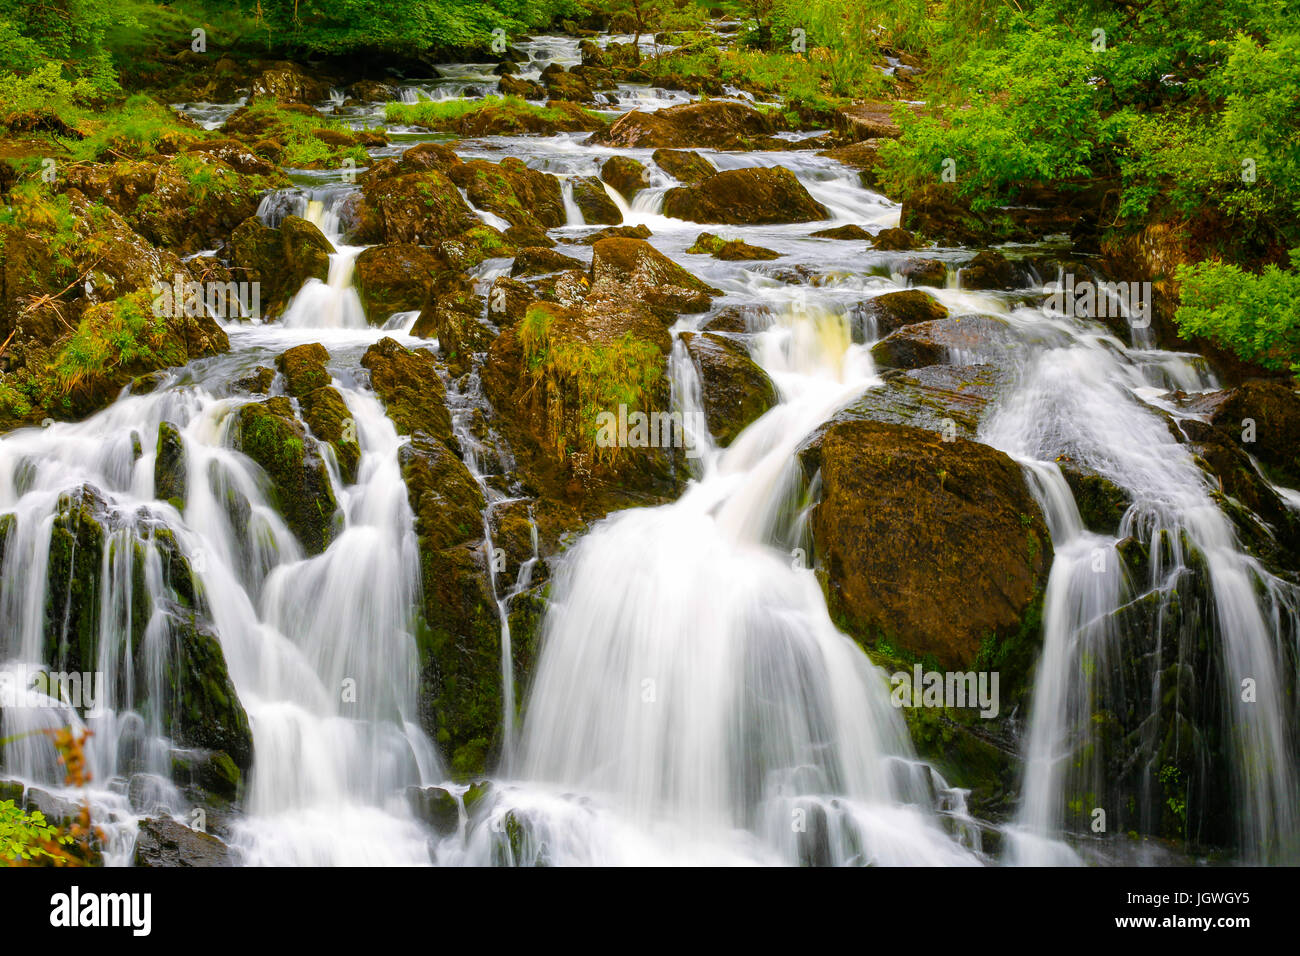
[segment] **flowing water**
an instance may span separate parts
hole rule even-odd
[[[366,347],[388,334],[412,348],[437,345],[408,335],[415,313],[366,317],[351,279],[358,248],[341,244],[340,210],[355,187],[328,176],[267,196],[259,213],[270,226],[295,213],[316,223],[336,245],[327,281],[308,280],[277,324],[229,323],[230,353],[176,370],[150,394],[128,395],[84,422],[17,431],[0,440],[0,512],[12,516],[0,571],[1,661],[14,675],[50,665],[44,624],[51,592],[51,532],[86,487],[104,524],[94,668],[106,674],[106,697],[90,716],[91,801],[108,834],[108,862],[129,862],[136,820],[161,813],[187,820],[194,808],[168,777],[174,750],[159,714],[180,596],[169,565],[185,560],[252,727],[255,754],[243,810],[220,831],[246,864],[426,863],[461,864],[742,863],[889,864],[1070,863],[1116,857],[1071,814],[1074,796],[1106,789],[1091,718],[1107,694],[1121,693],[1155,714],[1167,668],[1149,686],[1110,688],[1104,676],[1138,645],[1168,634],[1209,638],[1221,677],[1221,702],[1240,856],[1259,861],[1297,859],[1296,743],[1283,687],[1300,616],[1298,591],[1245,554],[1207,479],[1169,429],[1181,412],[1158,395],[1217,386],[1196,358],[1119,340],[1098,323],[1052,313],[1034,293],[930,290],[953,313],[993,316],[1006,331],[982,353],[952,357],[1006,368],[1010,383],[981,427],[981,438],[1019,461],[1047,519],[1056,553],[1044,601],[1043,645],[1020,745],[1025,758],[1020,803],[1001,854],[985,844],[996,826],[971,819],[964,794],[916,756],[884,673],[832,622],[812,568],[806,520],[818,487],[801,472],[796,453],[818,426],[882,381],[871,359],[872,330],[856,318],[865,299],[901,288],[900,255],[808,235],[830,225],[897,226],[898,206],[862,187],[856,172],[811,151],[705,154],[720,168],[785,165],[832,214],[828,223],[727,228],[724,233],[782,253],[775,263],[733,263],[684,252],[703,227],[662,216],[663,194],[676,182],[650,164],[650,151],[583,146],[582,134],[488,138],[457,145],[463,157],[514,157],[564,178],[593,175],[612,154],[633,156],[651,167],[651,183],[630,203],[611,191],[627,225],[649,225],[656,247],[723,292],[714,305],[748,308],[751,355],[775,382],[781,401],[723,450],[699,433],[695,478],[675,503],[615,513],[597,524],[554,566],[539,658],[516,734],[509,610],[531,583],[539,548],[510,577],[489,561],[501,625],[505,744],[486,810],[432,847],[407,805],[406,788],[439,784],[460,795],[418,722],[415,628],[420,586],[413,521],[399,467],[400,438],[357,364]],[[355,423],[362,459],[350,484],[326,451],[337,507],[334,538],[322,554],[307,556],[272,505],[266,475],[237,449],[238,380],[289,347],[311,341],[331,351],[330,371]],[[486,501],[484,547],[493,555],[492,514],[517,503],[493,478],[513,467],[497,436],[488,455],[472,423],[490,413],[473,372],[447,389],[457,440]],[[1087,531],[1057,461],[1064,456],[1098,471],[1132,498],[1117,536]],[[154,496],[159,428],[167,421],[182,434],[188,490],[183,510]],[[59,795],[58,771],[40,737],[22,736],[4,748],[4,774]],[[441,67],[440,79],[403,85],[404,101],[493,93],[491,65]],[[81,721],[75,709],[52,706],[5,708],[2,737]],[[671,357],[674,402],[689,423],[701,411],[698,379],[680,340]],[[547,62],[578,63],[575,40],[543,36],[527,42],[520,76],[535,78]],[[628,85],[614,91],[612,111],[684,103],[685,95]],[[1148,575],[1136,580],[1120,558],[1125,539],[1151,544]],[[374,123],[383,108],[334,100],[331,109],[356,124]],[[565,184],[568,224],[552,233],[562,241],[590,233]],[[1208,609],[1197,618],[1177,594],[1201,581]],[[1145,633],[1124,614],[1142,599],[1158,626]],[[186,111],[218,126],[227,108],[199,103]],[[925,253],[957,266],[972,252],[954,248]],[[1154,762],[1155,728],[1134,749]],[[697,329],[707,317],[683,317],[673,333]],[[1244,679],[1256,682],[1255,703],[1240,700]],[[491,261],[478,270],[484,284],[502,270]],[[566,254],[590,258],[590,246],[564,245]]]

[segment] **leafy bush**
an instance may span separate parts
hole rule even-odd
[[[58,828],[48,822],[40,810],[28,812],[14,804],[12,800],[0,801],[0,866],[43,859],[54,860],[59,858],[46,847],[50,843],[66,845],[72,841],[71,837],[60,834]]]
[[[1239,357],[1273,370],[1289,370],[1300,376],[1300,248],[1290,252],[1291,270],[1268,264],[1257,276],[1232,264],[1210,261],[1179,267],[1175,277],[1181,284],[1181,303],[1173,316],[1183,336],[1203,336],[1229,349]]]

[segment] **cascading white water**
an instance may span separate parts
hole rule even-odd
[[[844,315],[791,314],[763,335],[759,352],[786,399],[750,427],[726,451],[705,450],[704,476],[673,505],[616,513],[587,535],[555,579],[521,745],[519,785],[505,793],[493,812],[524,828],[520,862],[633,862],[653,844],[653,859],[770,862],[960,864],[978,860],[939,827],[931,792],[938,775],[914,760],[900,715],[889,705],[885,679],[854,643],[832,625],[813,571],[800,567],[779,532],[800,479],[794,452],[817,425],[875,380],[866,350],[853,344]],[[466,859],[489,863],[503,851],[487,827],[471,836]],[[686,416],[697,410],[683,388]],[[563,793],[576,790],[583,795],[577,806]]]

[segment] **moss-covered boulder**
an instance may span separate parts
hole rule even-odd
[[[695,222],[729,224],[763,224],[807,222],[830,218],[829,210],[812,197],[791,171],[783,167],[751,167],[746,169],[727,170],[693,185],[671,189],[664,196],[663,215]]]
[[[299,398],[314,390],[331,384],[332,378],[325,365],[331,359],[328,351],[317,342],[293,347],[276,358],[276,365],[284,376],[288,393]]]
[[[947,265],[941,260],[930,258],[906,259],[896,270],[911,286],[928,286],[941,288],[946,285],[948,272]]]
[[[338,507],[324,459],[303,424],[294,417],[292,406],[287,398],[276,397],[243,406],[238,413],[237,432],[238,448],[264,469],[270,481],[281,515],[308,555],[324,552],[336,533],[335,516]]]
[[[777,390],[767,374],[751,359],[747,349],[738,342],[713,333],[693,334],[684,332],[682,339],[696,367],[699,378],[705,415],[710,432],[719,446],[726,446],[751,423],[778,402]]]
[[[948,310],[931,295],[919,290],[910,289],[902,291],[886,293],[863,303],[856,312],[864,322],[865,337],[869,340],[881,338],[905,326],[940,320],[948,317]]]
[[[962,288],[974,290],[999,290],[1016,288],[1018,284],[1018,271],[1013,263],[1001,253],[994,250],[982,250],[969,262],[958,270],[958,282]]]
[[[761,144],[776,130],[771,117],[744,104],[722,101],[705,101],[666,108],[653,112],[632,111],[623,115],[609,127],[594,134],[588,141],[593,144],[625,148],[688,148],[747,149]]]
[[[449,441],[452,435],[450,414],[446,406],[446,390],[434,355],[423,349],[407,349],[391,338],[384,338],[365,351],[360,364],[369,371],[372,387],[385,406],[399,433],[413,435],[422,433],[441,441]]]
[[[1270,380],[1250,380],[1207,401],[1205,405],[1210,408],[1209,421],[1222,435],[1259,461],[1276,482],[1292,488],[1300,488],[1300,396],[1290,383]]]
[[[779,258],[781,254],[773,250],[753,245],[738,239],[728,240],[710,233],[701,233],[685,252],[692,254],[706,254],[718,259],[732,261],[772,260]]]
[[[586,223],[594,224],[620,225],[624,218],[618,207],[605,190],[604,184],[599,177],[574,177],[571,182],[573,200],[581,212]]]
[[[526,100],[544,100],[547,95],[547,89],[537,82],[530,80],[507,75],[500,78],[499,85],[500,92],[504,96],[511,96]]]
[[[451,175],[457,185],[465,189],[470,202],[475,206],[501,217],[511,224],[541,230],[561,226],[567,221],[561,184],[556,176],[529,168],[517,158],[508,157],[497,164],[482,160],[470,160],[452,170]]]
[[[819,230],[810,233],[810,237],[831,239],[844,241],[865,240],[871,242],[874,238],[872,234],[859,225],[848,225]]]
[[[839,421],[824,428],[801,454],[806,474],[820,473],[822,492],[811,521],[817,563],[833,618],[864,645],[884,643],[947,669],[971,669],[1000,642],[1036,642],[1039,609],[1053,554],[1045,522],[1017,464],[996,449],[960,439],[948,442],[930,431],[869,421]],[[1002,687],[1025,682],[1024,672],[1002,675]]]
[[[716,174],[718,170],[711,162],[697,152],[685,150],[661,149],[654,150],[652,158],[655,164],[682,183],[688,185],[702,182]]]
[[[642,189],[648,185],[648,177],[646,167],[639,161],[630,157],[614,156],[605,161],[601,169],[601,178],[629,201]]]
[[[186,153],[175,157],[158,167],[150,192],[142,198],[128,218],[139,232],[153,242],[184,254],[218,246],[241,223],[256,213],[262,193],[271,185],[260,177],[243,175],[219,159],[204,153]]]
[[[840,420],[862,419],[928,430],[950,440],[960,437],[975,441],[981,424],[1005,389],[1009,375],[996,365],[934,365],[913,369],[884,371],[882,384],[869,390],[835,416]]]
[[[465,232],[480,222],[466,203],[455,183],[435,168],[421,172],[404,174],[376,180],[368,178],[363,186],[363,199],[358,210],[358,238],[364,242],[430,245]]]
[[[510,257],[516,254],[516,246],[554,244],[541,233],[529,240],[516,236],[509,236],[489,225],[481,223],[464,232],[443,240],[438,247],[438,252],[457,270],[462,273],[469,271],[489,259]],[[462,288],[463,284],[444,279],[435,288],[436,293],[450,287]]]
[[[169,817],[144,819],[140,822],[132,865],[139,867],[228,867],[236,865],[236,857],[226,844],[213,835],[192,829]]]
[[[254,97],[268,97],[280,103],[312,104],[329,99],[331,85],[328,81],[307,73],[300,65],[289,61],[282,61],[273,64],[254,77],[251,82],[251,92]]]
[[[276,229],[268,227],[255,216],[250,216],[232,232],[227,250],[237,281],[258,283],[261,314],[268,319],[278,317],[308,279],[328,280],[330,256],[335,252],[333,245],[313,223],[296,216],[286,217]]]
[[[171,502],[178,510],[183,510],[186,501],[188,476],[183,437],[172,422],[163,421],[159,427],[154,470],[154,498]]]
[[[277,358],[277,364],[285,378],[287,392],[298,399],[303,419],[315,437],[332,448],[341,476],[345,482],[354,483],[360,455],[355,422],[342,396],[331,384],[332,378],[324,363],[329,361],[329,354],[320,344],[312,343],[289,349]]]
[[[420,310],[431,295],[461,284],[459,272],[441,253],[414,244],[404,243],[375,246],[364,250],[357,258],[355,264],[355,283],[368,320],[372,325],[383,325],[393,313]]]
[[[895,228],[888,228],[881,231],[874,236],[872,242],[872,248],[881,251],[910,251],[918,248],[918,243],[915,237],[905,229]]]
[[[678,312],[704,312],[711,306],[711,296],[720,294],[719,290],[709,286],[643,240],[628,238],[608,238],[594,244],[591,272],[592,289],[616,286],[626,290],[632,295],[648,304]]]
[[[483,320],[484,308],[483,299],[469,291],[441,296],[427,304],[412,329],[413,334],[424,337],[437,337],[439,350],[446,360],[453,374],[460,375],[469,369],[473,355],[485,351],[494,337],[493,331]]]

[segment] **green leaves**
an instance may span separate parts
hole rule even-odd
[[[1182,335],[1206,337],[1229,349],[1241,358],[1275,370],[1291,370],[1300,375],[1300,252],[1300,248],[1290,251],[1292,269],[1287,270],[1271,264],[1256,276],[1232,264],[1210,261],[1179,267],[1175,276],[1182,285],[1181,302],[1173,317]]]
[[[11,865],[16,862],[27,861],[43,857],[54,858],[42,844],[46,841],[67,845],[72,838],[60,835],[58,828],[48,822],[41,811],[28,812],[16,806],[12,800],[0,801],[0,866]]]

